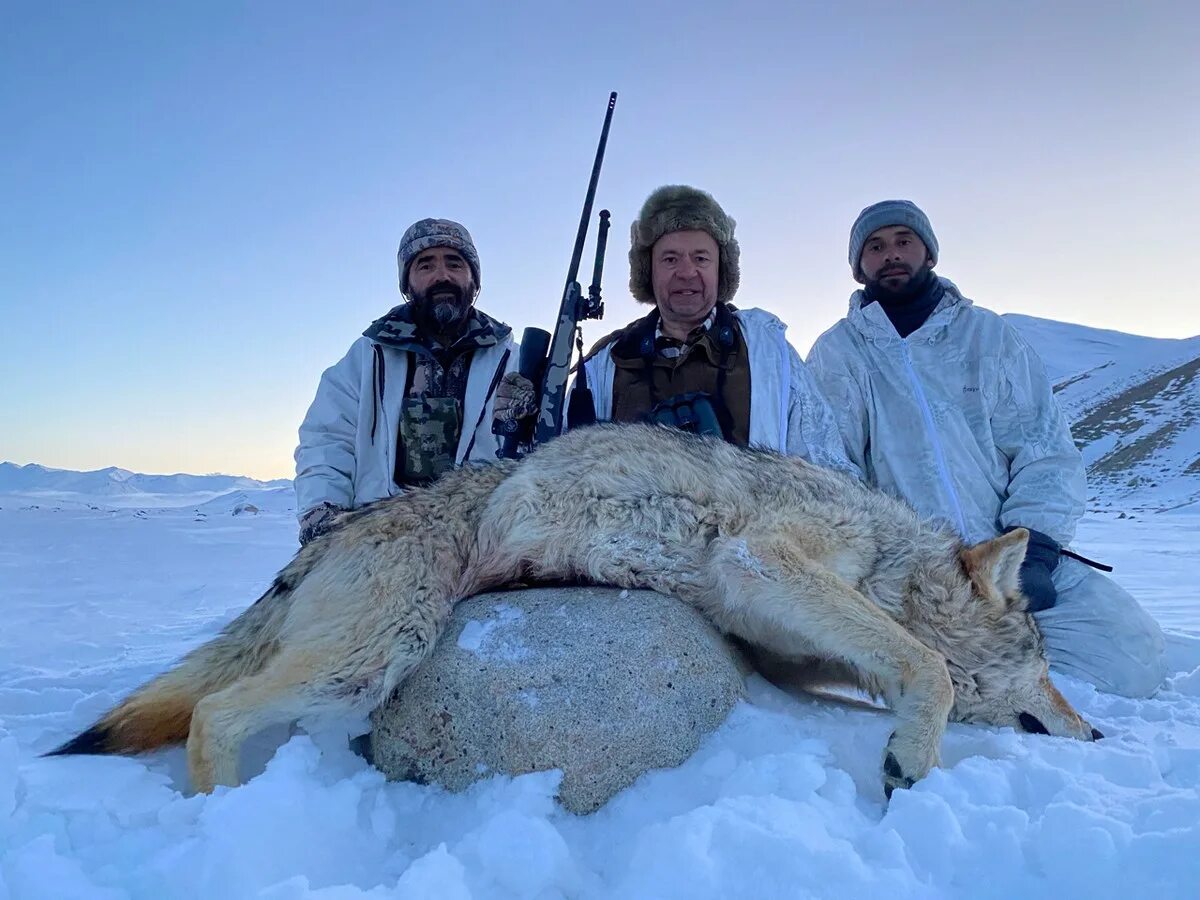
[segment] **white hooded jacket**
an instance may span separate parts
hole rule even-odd
[[[810,371],[786,338],[786,327],[780,319],[765,310],[752,308],[733,310],[747,346],[751,377],[749,445],[800,456],[816,464],[860,474],[846,458],[836,422]],[[610,343],[594,354],[585,364],[589,387],[592,391],[597,420],[603,421],[611,419],[613,402],[612,394],[615,372]]]
[[[990,539],[1008,526],[1025,526],[1045,533],[1064,546],[1071,541],[1086,504],[1085,468],[1038,356],[1013,327],[993,312],[975,306],[947,279],[939,279],[946,292],[928,321],[902,340],[877,302],[863,306],[863,291],[852,294],[848,316],[817,339],[807,362],[833,408],[848,453],[870,482],[909,501],[920,513],[949,522],[968,543]]]
[[[394,481],[396,443],[410,353],[363,337],[357,340],[342,359],[323,373],[314,399],[299,429],[299,444],[295,450],[297,511],[299,515],[325,501],[347,510],[402,492]],[[500,441],[491,433],[493,397],[500,376],[517,367],[518,353],[508,329],[497,344],[475,350],[470,361],[463,412],[463,424],[454,464],[470,460],[495,460]]]

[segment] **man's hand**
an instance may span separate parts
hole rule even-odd
[[[325,502],[304,512],[299,521],[300,526],[299,539],[301,546],[303,546],[327,532],[333,527],[336,517],[345,510],[337,505]]]
[[[524,418],[536,414],[538,409],[536,390],[532,382],[517,372],[508,372],[497,387],[495,395],[493,419],[497,422],[507,422]]]
[[[1020,569],[1020,586],[1028,601],[1027,610],[1031,612],[1038,612],[1053,607],[1057,599],[1057,592],[1051,577],[1052,573],[1059,563],[1061,546],[1046,534],[1027,528],[1030,536],[1025,558]]]

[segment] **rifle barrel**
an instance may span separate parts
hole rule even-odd
[[[569,376],[572,356],[572,338],[580,320],[588,317],[593,305],[599,309],[599,303],[591,304],[584,298],[578,280],[578,272],[615,105],[617,93],[611,92],[594,161],[564,289],[561,304],[539,390],[539,409],[534,432],[534,444],[546,443],[561,432],[566,411],[566,387]]]
[[[567,278],[567,285],[577,279],[586,234],[591,217],[593,204],[617,97],[617,92],[611,92],[599,142],[590,177]]]

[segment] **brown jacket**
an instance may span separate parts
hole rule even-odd
[[[661,337],[654,340],[660,316],[656,310],[603,340],[596,349],[612,343],[611,356],[615,365],[612,420],[619,422],[645,421],[658,404],[684,394],[699,392],[709,395],[726,439],[741,447],[749,444],[750,395],[750,371],[748,353],[739,326],[727,305],[718,303],[716,319],[708,329],[693,333],[683,344]],[[663,348],[673,346],[679,349],[678,356],[664,355]]]

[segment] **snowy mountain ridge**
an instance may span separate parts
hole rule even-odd
[[[93,506],[107,508],[202,506],[214,502],[222,506],[229,500],[253,504],[263,509],[275,509],[292,502],[292,482],[287,479],[263,481],[248,477],[222,474],[196,475],[182,473],[168,475],[142,474],[115,467],[83,472],[45,467],[37,464],[20,465],[0,461],[0,501],[72,507]]]
[[[22,465],[0,461],[0,493],[14,493],[26,491],[56,491],[98,495],[129,493],[148,493],[159,494],[227,491],[242,488],[256,489],[290,486],[290,479],[263,481],[244,476],[220,474],[197,475],[182,473],[166,475],[136,473],[122,468],[112,467],[89,471],[78,471],[52,468],[33,463]]]
[[[1039,353],[1060,402],[1073,424],[1093,409],[1131,387],[1200,357],[1200,336],[1180,339],[1154,338],[1018,314],[1003,315]]]
[[[1200,336],[1182,339],[1153,338],[1017,314],[1004,316],[1040,355],[1088,468],[1091,509],[1158,511],[1200,503],[1200,346]],[[289,479],[263,481],[236,475],[145,475],[114,467],[88,472],[76,472],[29,464],[0,463],[0,495],[23,501],[107,507],[160,507],[202,505],[238,491],[238,499],[270,510],[282,507],[291,493]]]
[[[1028,340],[1042,359],[1088,469],[1090,508],[1153,512],[1194,505],[1200,502],[1200,353],[1200,336],[1183,339],[1152,338],[1020,315],[1004,316]]]

